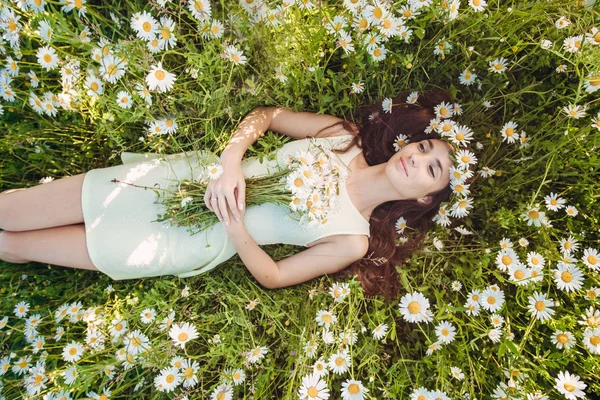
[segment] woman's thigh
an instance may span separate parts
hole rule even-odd
[[[76,175],[56,180],[28,188],[24,190],[19,190],[9,193],[0,194],[0,228],[9,231],[22,231],[35,230],[84,223],[81,199],[82,186],[86,173]]]
[[[18,232],[5,231],[0,233],[0,259],[3,254],[13,258],[79,269],[97,270],[89,256],[86,243],[86,230],[84,224],[77,224],[52,228]]]

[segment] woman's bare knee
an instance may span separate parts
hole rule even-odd
[[[85,173],[63,178],[24,189],[15,189],[4,192],[0,195],[0,228],[9,231],[18,232],[79,224],[84,222],[81,200],[81,194]]]
[[[79,224],[38,230],[18,232],[0,231],[0,253],[11,259],[23,260],[80,269],[97,270],[90,258],[87,251],[85,228],[84,224]]]

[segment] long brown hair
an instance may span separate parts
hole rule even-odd
[[[414,200],[402,200],[386,202],[375,208],[370,218],[370,229],[369,248],[366,256],[335,275],[342,277],[356,274],[367,296],[383,295],[389,299],[395,298],[400,290],[397,268],[420,247],[427,231],[442,202],[449,199],[451,191],[449,183],[445,188],[429,195],[433,198],[429,204],[422,204]],[[392,100],[392,111],[388,113],[384,112],[381,102],[371,105],[362,106],[355,116],[361,123],[357,124],[358,132],[346,121],[341,121],[319,131],[315,137],[325,130],[340,124],[355,137],[344,149],[333,149],[338,153],[345,153],[355,145],[362,149],[367,164],[371,166],[387,162],[396,152],[393,145],[398,134],[406,134],[412,143],[428,139],[440,139],[437,134],[424,132],[435,115],[434,107],[443,101],[452,104],[450,96],[445,91],[436,91],[421,92],[415,104],[405,102],[410,92],[401,93]],[[410,234],[407,242],[403,244],[397,243],[400,236],[396,231],[395,224],[401,216],[407,221],[408,231],[414,230],[415,234]]]

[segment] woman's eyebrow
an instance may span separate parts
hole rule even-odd
[[[437,157],[435,161],[436,163],[436,164],[439,169],[440,173],[438,176],[438,178],[441,178],[442,173],[443,175],[443,169],[440,161]],[[434,149],[433,148],[433,145],[430,139],[427,139],[428,145],[430,146],[430,150]]]

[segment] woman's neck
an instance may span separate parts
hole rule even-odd
[[[370,217],[374,209],[381,204],[393,200],[398,200],[398,195],[390,184],[386,174],[386,163],[370,166],[366,163],[362,151],[350,166],[351,170],[346,184],[346,189],[348,194],[357,210],[366,217]]]

